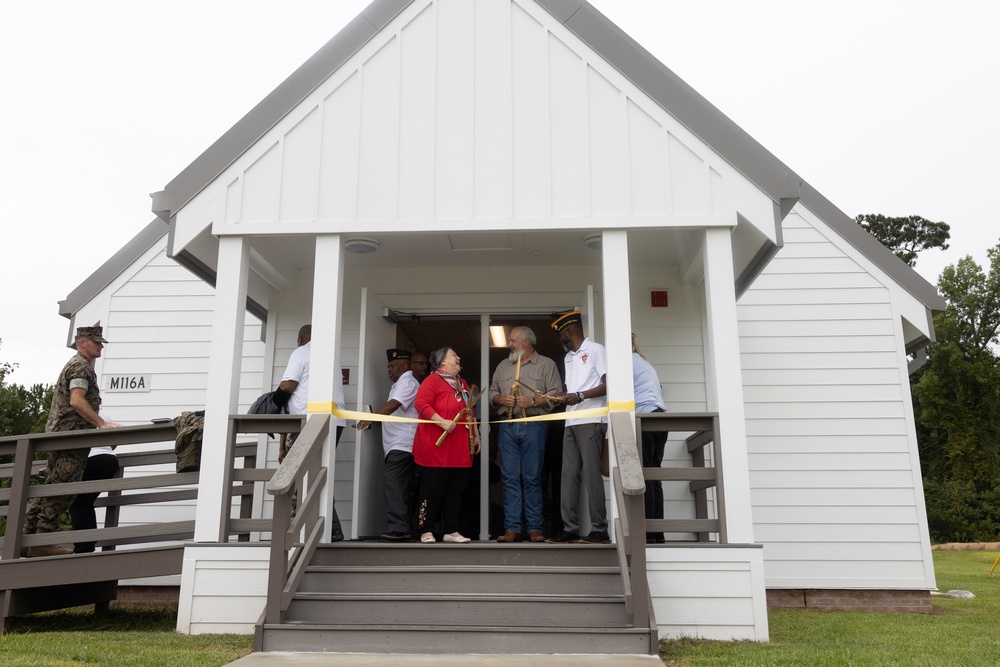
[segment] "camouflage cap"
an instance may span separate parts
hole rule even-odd
[[[78,327],[76,333],[76,338],[86,338],[99,343],[109,343],[103,336],[103,330],[102,326],[96,325],[95,326],[85,327]]]

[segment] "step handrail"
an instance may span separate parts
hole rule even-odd
[[[322,536],[325,519],[319,511],[319,497],[327,478],[327,468],[322,465],[322,446],[330,432],[331,414],[310,414],[299,436],[264,489],[274,498],[266,601],[262,619],[263,623],[279,623],[288,608],[291,598]],[[297,490],[299,494],[295,516],[292,518],[292,496]],[[255,643],[261,642],[262,628],[258,622]]]
[[[645,517],[644,502],[645,482],[643,478],[642,463],[637,446],[633,419],[629,412],[614,411],[609,414],[610,440],[614,448],[616,465],[611,476],[613,489],[618,503],[618,516],[616,520],[616,542],[628,614],[632,614],[634,626],[640,628],[655,627],[651,612],[651,604],[646,567],[645,542]]]
[[[716,533],[720,544],[728,544],[722,462],[723,453],[719,416],[717,412],[657,412],[653,413],[636,413],[636,433],[651,432],[687,434],[684,443],[693,464],[689,467],[671,467],[643,468],[643,475],[646,481],[674,481],[687,482],[695,503],[695,519],[647,519],[646,530],[653,532],[682,533],[694,533],[698,542],[709,542],[710,535]],[[714,517],[709,516],[708,489],[715,489],[716,512]],[[705,447],[711,447],[711,459],[706,454]]]

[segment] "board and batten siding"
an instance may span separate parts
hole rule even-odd
[[[411,4],[175,214],[174,250],[183,249],[208,228],[215,234],[450,231],[605,228],[627,223],[633,227],[690,226],[693,219],[724,225],[740,212],[742,224],[769,238],[775,235],[773,203],[725,160],[547,12],[533,3],[516,0],[426,0]]]
[[[765,546],[766,585],[770,588],[933,588],[935,579],[929,567],[923,501],[899,317],[889,288],[860,262],[853,250],[808,211],[798,206],[784,221],[784,247],[739,300],[738,309],[755,540]]]
[[[254,626],[266,604],[269,549],[267,544],[232,543],[224,545],[188,545],[184,558],[195,566],[183,568],[181,589],[194,592],[189,596],[181,596],[179,601],[176,630],[189,634],[252,634]]]

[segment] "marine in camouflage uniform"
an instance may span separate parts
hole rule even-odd
[[[101,403],[98,381],[92,361],[99,357],[105,341],[100,326],[78,328],[76,339],[77,354],[72,357],[63,368],[56,383],[45,432],[56,432],[99,428],[116,425],[105,421],[98,415]],[[59,531],[59,517],[71,504],[75,496],[32,498],[27,511],[23,533],[28,534],[54,532]],[[48,473],[44,484],[76,482],[81,480],[90,448],[77,449],[51,452],[48,456]],[[43,546],[29,548],[28,555],[57,555],[59,548]],[[74,390],[82,390],[85,404],[71,405]]]

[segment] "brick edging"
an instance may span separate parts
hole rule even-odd
[[[154,606],[158,607],[167,606],[177,607],[179,603],[180,586],[123,586],[119,585],[117,591],[117,598],[111,604],[120,607],[145,607]]]
[[[766,592],[768,609],[797,608],[807,608],[827,610],[907,613],[923,613],[928,614],[932,612],[930,591],[898,590],[807,589],[768,589]]]

